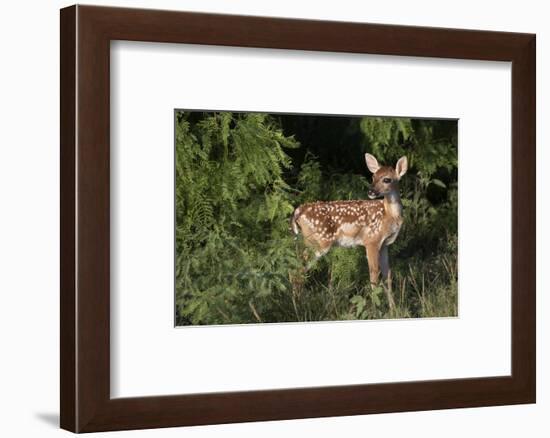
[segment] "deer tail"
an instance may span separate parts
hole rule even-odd
[[[299,230],[298,226],[296,222],[301,213],[301,211],[300,207],[297,207],[294,211],[290,222],[291,228],[294,233],[294,234],[298,235],[299,234]]]

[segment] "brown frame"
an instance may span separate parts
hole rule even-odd
[[[82,432],[331,416],[528,403],[535,403],[535,208],[535,35],[527,34],[287,19],[86,6],[73,6],[61,10],[61,327],[61,427],[76,432]],[[123,40],[290,49],[501,61],[511,61],[512,68],[512,376],[276,390],[110,399],[110,261],[109,197],[110,113],[110,84],[109,69],[111,40]]]

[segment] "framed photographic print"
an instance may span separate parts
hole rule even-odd
[[[61,9],[61,428],[84,432],[529,403],[535,403],[535,35],[525,34],[83,6]]]

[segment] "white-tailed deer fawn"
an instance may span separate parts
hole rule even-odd
[[[306,246],[314,250],[317,259],[327,253],[333,245],[351,247],[363,245],[366,249],[371,284],[376,284],[381,272],[383,279],[388,279],[390,274],[388,255],[388,246],[394,242],[398,235],[403,222],[402,215],[402,206],[399,190],[399,181],[407,170],[407,159],[404,155],[398,161],[395,168],[380,165],[374,156],[366,153],[365,158],[368,169],[373,173],[372,185],[368,192],[369,200],[334,201],[303,204],[295,209],[290,223],[295,234],[302,233]],[[385,287],[390,308],[394,309],[394,302],[390,287]]]

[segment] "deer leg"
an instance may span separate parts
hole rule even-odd
[[[388,249],[389,248],[384,244],[380,250],[379,260],[381,273],[382,273],[382,279],[386,281],[386,285],[384,285],[384,289],[386,293],[390,310],[393,310],[395,307],[395,303],[392,291],[391,278],[391,271],[389,266]]]
[[[319,244],[315,252],[315,257],[318,259],[325,255],[329,251],[331,247],[331,243],[329,242],[325,244]]]
[[[314,249],[310,247],[308,247],[303,251],[303,255],[304,265],[302,269],[302,273],[305,274],[314,264],[317,259],[316,255],[312,257],[312,253]]]
[[[332,242],[328,241],[325,243],[321,243],[307,239],[306,238],[305,243],[307,247],[303,254],[304,260],[306,263],[305,271],[308,271],[316,262],[320,258],[326,254],[330,249],[332,245]],[[311,257],[311,252],[313,252],[313,257]]]
[[[374,244],[370,244],[366,246],[367,259],[369,267],[370,281],[371,285],[375,285],[378,283],[378,279],[380,271],[379,266],[379,250],[378,245]]]
[[[379,258],[380,270],[382,275],[382,279],[385,280],[388,278],[390,270],[389,269],[388,249],[386,245],[383,245],[379,252]]]

